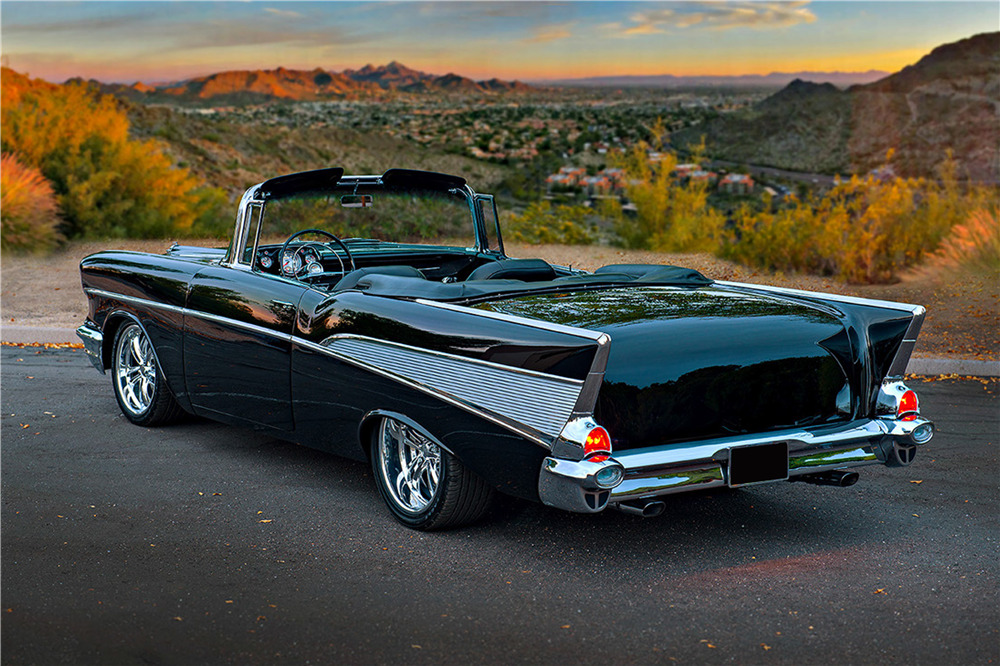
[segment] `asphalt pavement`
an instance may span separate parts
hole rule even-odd
[[[158,430],[131,426],[119,413],[108,378],[96,372],[81,351],[3,347],[2,360],[2,510],[0,514],[0,635],[3,664],[537,663],[982,664],[1000,661],[1000,607],[998,597],[1000,515],[998,382],[949,380],[915,384],[923,412],[938,423],[938,433],[909,469],[864,468],[859,484],[846,489],[786,483],[673,497],[660,518],[648,519],[612,512],[582,517],[527,503],[510,503],[487,523],[456,531],[424,535],[401,527],[389,517],[366,466],[277,440],[264,434],[198,420]]]

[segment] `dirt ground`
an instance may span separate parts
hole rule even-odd
[[[611,263],[645,263],[672,264],[693,268],[714,279],[763,284],[921,304],[929,310],[915,352],[917,356],[950,356],[983,360],[1000,360],[1000,281],[966,277],[960,279],[916,273],[903,276],[899,283],[888,285],[852,285],[816,276],[762,272],[719,259],[708,254],[678,254],[625,250],[611,247],[507,244],[508,255],[519,257],[541,257],[552,263],[591,270]],[[0,314],[4,323],[46,327],[75,327],[85,319],[87,310],[79,279],[78,266],[81,257],[108,248],[162,253],[171,241],[150,241],[106,241],[70,244],[57,253],[47,257],[9,255],[0,258]],[[219,241],[186,241],[185,244],[219,246]]]

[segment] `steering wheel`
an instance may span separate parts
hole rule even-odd
[[[280,249],[278,254],[278,258],[281,274],[291,277],[297,278],[302,269],[289,274],[285,269],[284,257],[289,244],[298,237],[309,233],[313,233],[327,236],[331,240],[327,243],[306,242],[296,248],[295,254],[312,245],[329,245],[329,242],[336,242],[343,250],[349,260],[352,271],[356,269],[354,258],[346,244],[339,238],[330,232],[321,229],[312,228],[303,230],[294,233],[285,240]],[[341,273],[346,275],[347,271],[344,261],[336,251],[334,254],[341,266]]]

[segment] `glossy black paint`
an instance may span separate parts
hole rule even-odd
[[[636,286],[590,292],[522,296],[479,306],[486,309],[602,331],[611,337],[611,350],[594,417],[610,431],[616,450],[673,443],[681,441],[847,421],[871,412],[870,396],[887,369],[910,319],[878,308],[848,308],[717,286],[694,288]],[[862,331],[875,342],[857,338]]]
[[[185,409],[223,421],[266,428],[277,436],[354,458],[367,456],[369,415],[383,410],[415,419],[473,470],[504,492],[537,500],[538,472],[548,449],[489,420],[401,383],[297,342],[321,344],[335,335],[358,335],[578,380],[587,376],[597,348],[594,340],[544,328],[546,321],[608,333],[612,352],[594,416],[611,431],[617,449],[792,426],[819,426],[872,414],[875,394],[912,317],[898,310],[765,293],[746,287],[588,284],[544,287],[548,294],[512,292],[479,298],[473,307],[538,320],[539,326],[482,317],[472,312],[447,310],[411,300],[350,291],[332,293],[286,278],[220,265],[224,252],[178,247],[163,255],[104,251],[81,262],[83,287],[120,294],[125,298],[90,295],[90,320],[104,332],[106,347],[126,317],[135,317],[148,332],[170,389]],[[351,246],[360,266],[409,265],[420,267],[428,277],[465,276],[476,266],[496,258],[472,251],[361,241]]]
[[[91,255],[81,262],[82,287],[102,290],[164,304],[173,308],[182,308],[185,304],[188,287],[192,277],[203,266],[190,260],[132,252],[114,251]],[[142,324],[150,338],[162,372],[170,390],[186,410],[192,410],[185,386],[182,336],[184,321],[183,315],[175,309],[143,307],[124,299],[89,296],[89,317],[104,333],[104,356],[106,368],[111,356],[111,346],[118,327],[133,317]]]
[[[295,441],[347,457],[362,460],[366,458],[371,430],[378,420],[365,417],[377,411],[402,414],[416,421],[476,473],[507,494],[537,501],[537,476],[547,450],[499,426],[409,387],[308,348],[296,347],[292,357],[292,374],[296,427],[292,437]]]
[[[302,328],[302,336],[318,343],[330,335],[353,334],[391,341],[422,348],[575,379],[585,379],[596,349],[596,343],[589,339],[516,323],[485,319],[472,313],[455,312],[409,301],[367,295],[361,292],[348,291],[324,298],[313,293],[303,302],[302,317],[308,316],[308,328]]]
[[[263,328],[273,334],[197,315],[185,316],[184,353],[186,385],[195,413],[216,418],[230,416],[241,422],[289,431],[294,430],[290,381],[291,347],[290,337],[294,332],[298,302],[307,289],[302,284],[286,279],[256,274],[224,267],[204,267],[192,279],[187,302],[187,309]]]
[[[359,428],[366,414],[380,409],[413,417],[472,469],[505,493],[537,500],[537,476],[547,449],[502,427],[404,385],[293,342],[293,336],[318,343],[338,334],[362,335],[461,356],[578,379],[586,375],[597,345],[591,340],[524,325],[486,319],[473,313],[457,312],[350,291],[331,295],[289,279],[217,265],[220,252],[188,252],[176,247],[165,256],[110,252],[89,256],[81,265],[83,286],[151,301],[145,305],[91,295],[91,320],[113,338],[113,312],[133,313],[148,330],[172,391],[186,410],[224,422],[266,429],[277,436],[353,458],[366,457],[368,441]],[[366,263],[382,266],[409,259],[435,268],[445,261],[474,262],[476,254],[442,252],[388,244],[360,252]]]

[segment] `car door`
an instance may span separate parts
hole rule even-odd
[[[212,266],[198,272],[191,281],[185,320],[184,351],[187,389],[195,411],[213,418],[288,431],[294,429],[291,405],[290,374],[291,341],[298,303],[307,287],[291,280],[225,266]]]

